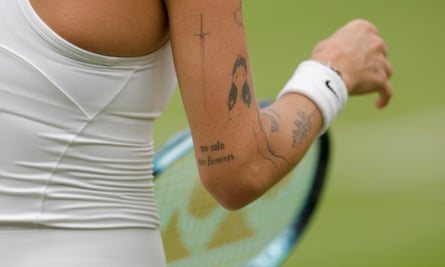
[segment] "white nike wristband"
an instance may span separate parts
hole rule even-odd
[[[293,75],[278,96],[278,99],[288,93],[296,93],[301,94],[312,100],[319,109],[323,119],[323,124],[320,135],[326,132],[329,127],[339,112],[343,109],[347,102],[348,96],[348,91],[344,82],[340,75],[332,68],[328,65],[313,60],[309,60],[301,63],[298,67]]]

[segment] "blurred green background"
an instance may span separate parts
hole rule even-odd
[[[389,57],[394,69],[392,81],[395,91],[395,95],[389,107],[381,111],[374,109],[375,95],[350,99],[347,107],[332,126],[333,151],[328,183],[318,210],[308,230],[284,266],[376,267],[393,266],[445,266],[445,137],[445,54],[445,2],[437,0],[412,1],[406,0],[342,1],[296,0],[260,1],[246,0],[244,6],[250,53],[257,96],[262,99],[273,99],[301,60],[308,58],[315,43],[331,34],[334,30],[355,18],[365,18],[376,24],[390,51]],[[163,116],[157,123],[155,139],[158,146],[176,131],[186,126],[182,105],[177,92]]]

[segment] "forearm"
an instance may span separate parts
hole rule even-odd
[[[271,105],[265,108],[260,111],[260,119],[258,125],[258,131],[263,134],[264,138],[262,144],[267,149],[263,149],[261,154],[264,159],[270,159],[270,163],[278,170],[284,171],[286,173],[298,163],[304,155],[314,139],[317,137],[322,125],[322,118],[319,110],[311,100],[299,94],[287,94]]]

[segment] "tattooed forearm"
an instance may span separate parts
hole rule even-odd
[[[294,127],[292,131],[292,148],[294,148],[298,145],[301,144],[308,138],[309,134],[312,130],[312,118],[314,114],[315,113],[309,114],[304,111],[297,111],[296,116],[297,114],[297,118],[296,118],[293,123]]]
[[[202,12],[200,15],[200,28],[199,33],[196,33],[193,35],[199,37],[200,41],[200,50],[201,70],[201,85],[203,89],[202,91],[204,95],[204,104],[206,104],[207,103],[206,90],[205,91],[206,86],[205,77],[206,79],[206,75],[205,48],[205,43],[206,37],[211,34],[210,33],[205,31],[204,28],[204,18]]]
[[[201,154],[201,156],[205,156],[202,158],[198,158],[197,162],[199,166],[209,166],[221,164],[232,161],[236,158],[235,157],[233,153],[224,153],[226,149],[225,143],[218,141],[213,144],[209,145],[201,145],[199,150]],[[219,153],[216,156],[215,153]]]

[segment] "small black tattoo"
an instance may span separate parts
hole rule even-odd
[[[204,31],[204,22],[203,15],[201,12],[200,17],[200,32],[194,35],[199,37],[201,41],[201,47],[204,48],[204,43],[206,36],[210,34],[210,33]]]
[[[244,103],[245,103],[249,108],[252,100],[252,98],[250,88],[247,82],[247,81],[243,84],[242,93],[242,98]]]
[[[207,154],[206,158],[202,159],[202,158],[197,159],[198,165],[201,166],[209,166],[226,163],[227,162],[235,160],[235,158],[234,154],[229,152],[228,154],[222,155],[214,155],[214,152],[221,152],[226,150],[226,145],[222,142],[218,141],[210,145],[201,145],[200,147],[200,151],[201,153],[205,153]]]
[[[237,102],[238,95],[238,91],[241,91],[241,96],[243,103],[250,107],[252,100],[252,95],[250,87],[248,83],[247,66],[247,62],[245,58],[240,55],[236,60],[233,67],[232,76],[232,85],[229,94],[228,103],[228,107],[231,111],[235,106]]]
[[[193,35],[199,37],[200,41],[200,47],[201,67],[201,75],[202,75],[201,79],[201,83],[204,100],[204,104],[206,108],[207,99],[206,88],[206,82],[205,77],[206,79],[206,75],[205,48],[205,43],[206,37],[211,34],[209,32],[205,32],[204,27],[204,18],[202,12],[200,15],[200,32]]]
[[[236,103],[237,99],[238,91],[236,86],[232,82],[232,86],[231,89],[229,93],[229,97],[228,104],[229,111],[233,109]]]
[[[208,156],[207,159],[207,165],[205,166],[208,166],[225,163],[228,162],[235,160],[235,158],[233,154],[228,154],[228,155],[216,157]]]

